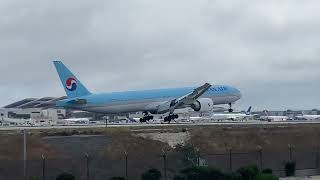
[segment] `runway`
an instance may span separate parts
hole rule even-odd
[[[302,124],[320,124],[320,121],[290,121],[272,122],[258,121],[256,122],[213,122],[207,123],[209,122],[201,123],[202,122],[196,123],[173,123],[169,124],[153,123],[139,124],[141,123],[131,124],[109,124],[106,126],[105,124],[95,125],[90,125],[86,124],[80,125],[67,125],[45,126],[2,126],[0,127],[0,131],[4,131],[25,130],[36,130],[57,129],[75,129],[96,128],[118,128],[139,127],[158,127],[179,126],[232,126],[242,126],[249,125],[247,126],[262,125],[278,125],[280,126]]]

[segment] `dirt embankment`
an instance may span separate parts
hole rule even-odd
[[[199,148],[203,152],[224,152],[228,149],[232,149],[242,151],[250,151],[258,149],[256,148],[271,149],[275,150],[278,149],[283,149],[288,148],[289,144],[294,146],[296,148],[314,148],[320,146],[320,125],[292,125],[288,126],[278,126],[248,127],[244,126],[240,127],[222,127],[218,128],[207,127],[195,128],[191,130],[191,136],[190,143]]]
[[[152,131],[150,135],[146,131],[142,137],[137,134],[141,134],[141,130],[124,128],[107,129],[79,130],[58,130],[58,135],[62,133],[66,138],[73,134],[79,135],[80,134],[101,135],[98,140],[90,140],[95,136],[80,137],[76,140],[65,140],[68,138],[61,140],[47,140],[42,137],[53,136],[57,133],[55,129],[44,133],[41,131],[34,131],[29,134],[27,142],[28,155],[28,159],[40,159],[42,154],[52,158],[60,158],[68,156],[63,147],[73,146],[73,142],[77,148],[76,150],[86,152],[80,148],[84,147],[93,147],[95,142],[100,144],[98,148],[90,148],[95,150],[90,153],[114,159],[123,158],[125,151],[129,154],[134,154],[142,159],[146,159],[150,156],[161,156],[164,150],[169,152],[174,151],[171,142],[180,142],[182,130],[189,135],[185,142],[193,145],[203,153],[224,152],[230,148],[241,151],[250,151],[255,150],[259,147],[266,149],[283,149],[288,148],[288,144],[294,145],[297,148],[301,147],[306,148],[314,148],[320,145],[320,125],[312,124],[314,125],[305,125],[271,126],[246,126],[246,125],[234,127],[219,126],[187,127],[167,127],[159,131],[160,137],[152,138],[157,132]],[[0,160],[21,160],[23,156],[23,135],[20,133],[0,133]],[[169,143],[166,143],[166,135]],[[68,152],[73,151],[69,147]]]

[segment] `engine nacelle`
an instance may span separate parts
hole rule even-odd
[[[213,100],[209,98],[202,98],[198,99],[195,103],[194,102],[191,106],[192,109],[198,112],[205,112],[212,111],[214,107],[213,102]]]

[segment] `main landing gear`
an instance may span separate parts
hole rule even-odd
[[[145,122],[152,120],[153,120],[154,117],[153,116],[148,114],[148,112],[144,112],[144,117],[140,118],[140,122],[142,123]]]
[[[164,122],[168,122],[169,123],[173,120],[178,118],[180,117],[176,114],[168,114],[170,115],[164,118]]]
[[[232,103],[229,103],[229,108],[228,110],[231,114],[234,110],[232,108]]]

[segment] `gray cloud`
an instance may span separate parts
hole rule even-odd
[[[306,1],[292,0],[250,1],[220,0],[214,1],[202,0],[191,2],[179,0],[173,1],[165,0],[156,2],[147,0],[129,1],[86,1],[82,0],[60,1],[40,1],[4,0],[0,3],[0,77],[0,104],[5,104],[26,97],[59,96],[64,93],[51,62],[55,57],[59,57],[70,67],[89,88],[96,92],[186,86],[196,86],[206,81],[219,84],[231,84],[242,90],[244,97],[236,107],[243,108],[251,104],[259,109],[313,108],[317,108],[320,95],[317,91],[320,87],[317,81],[320,76],[319,68],[320,30],[320,13],[317,8],[320,3],[314,0]]]

